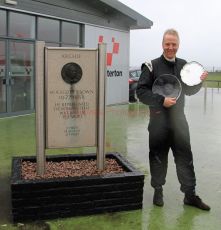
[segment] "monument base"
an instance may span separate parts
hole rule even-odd
[[[18,222],[42,220],[78,216],[129,210],[134,210],[142,208],[144,178],[144,174],[135,169],[123,156],[118,153],[107,153],[105,158],[111,158],[116,160],[120,166],[124,168],[124,173],[100,175],[98,176],[90,176],[74,177],[50,179],[46,179],[26,180],[22,179],[21,172],[22,162],[27,161],[36,162],[36,157],[14,157],[12,161],[11,195],[12,203],[12,216],[14,222]],[[47,161],[57,162],[64,161],[87,160],[96,160],[96,154],[88,154],[86,155],[69,155],[47,156]]]

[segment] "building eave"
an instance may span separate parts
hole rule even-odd
[[[116,0],[101,0],[99,1],[113,8],[131,19],[132,19],[130,24],[128,25],[130,29],[130,30],[141,29],[149,29],[153,26],[153,22],[147,18],[137,12],[124,4]]]

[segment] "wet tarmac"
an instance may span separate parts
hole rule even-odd
[[[121,230],[123,229],[144,230],[216,230],[221,229],[221,211],[220,207],[221,193],[221,172],[220,168],[221,160],[221,124],[220,120],[221,106],[221,93],[216,89],[207,89],[206,95],[203,88],[198,94],[186,98],[186,115],[189,123],[190,129],[192,149],[194,157],[194,163],[197,180],[197,192],[203,200],[211,206],[211,211],[207,212],[183,205],[183,194],[180,192],[173,159],[172,154],[169,154],[169,160],[167,180],[164,190],[164,201],[165,205],[161,208],[153,206],[152,201],[153,190],[150,185],[150,181],[148,159],[148,135],[147,128],[149,116],[147,107],[140,103],[112,106],[107,106],[106,133],[106,143],[107,151],[111,152],[116,151],[122,154],[146,175],[143,200],[143,210],[85,217],[71,218],[51,221],[47,221],[47,225],[48,229],[110,230]],[[0,229],[47,229],[33,223],[28,225],[12,225],[10,214],[10,181],[11,157],[17,155],[34,155],[35,151],[35,138],[34,115],[21,117],[0,119]],[[94,151],[94,148],[81,148],[73,151],[83,153]],[[47,154],[56,154],[60,151],[52,150]],[[67,149],[63,153],[72,153],[73,149]]]

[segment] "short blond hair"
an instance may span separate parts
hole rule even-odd
[[[164,32],[163,37],[163,41],[161,42],[165,42],[164,41],[165,36],[169,34],[169,35],[173,35],[177,37],[178,39],[178,41],[180,41],[179,34],[177,31],[178,30],[172,29],[168,29]]]

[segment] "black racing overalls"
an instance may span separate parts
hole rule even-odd
[[[191,193],[195,191],[196,181],[193,163],[193,159],[190,142],[189,127],[184,112],[185,95],[192,95],[198,92],[201,88],[201,84],[196,86],[186,86],[181,80],[180,71],[187,61],[177,58],[176,57],[175,62],[170,62],[165,59],[163,55],[162,56],[152,61],[153,70],[143,63],[142,67],[142,73],[138,83],[137,92],[137,96],[142,103],[149,105],[150,113],[150,119],[148,128],[149,134],[149,158],[151,178],[151,185],[155,188],[160,188],[165,184],[167,171],[169,149],[172,150],[175,161],[178,179],[181,185],[181,191],[185,193]],[[162,74],[173,74],[179,79],[182,85],[182,91],[180,96],[177,100],[176,104],[169,108],[163,107],[164,97],[160,95],[152,93],[152,87],[154,80]]]

